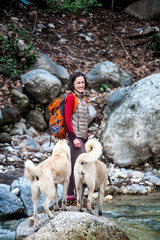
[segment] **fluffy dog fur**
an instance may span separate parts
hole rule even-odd
[[[79,155],[76,161],[74,169],[75,182],[77,195],[77,209],[82,212],[83,198],[85,187],[89,188],[88,189],[87,210],[88,208],[89,213],[92,213],[91,201],[92,195],[94,191],[98,191],[98,197],[99,215],[102,215],[102,208],[103,204],[104,192],[108,182],[108,175],[107,173],[105,164],[99,160],[97,159],[101,156],[102,152],[102,147],[100,143],[100,142],[95,139],[89,139],[85,145],[85,150],[86,152]]]
[[[68,189],[69,181],[71,173],[71,165],[70,152],[70,148],[66,140],[59,140],[54,147],[52,155],[45,160],[36,167],[33,162],[28,159],[25,163],[25,170],[24,175],[25,173],[26,178],[31,180],[31,185],[32,199],[34,210],[34,225],[35,231],[37,228],[37,213],[40,196],[41,193],[45,194],[46,198],[43,206],[46,213],[51,219],[53,216],[49,209],[49,205],[53,199],[54,203],[54,210],[58,210],[57,193],[57,184],[63,184],[63,190],[62,209],[65,210],[66,208],[67,193]]]

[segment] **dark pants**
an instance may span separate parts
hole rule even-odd
[[[78,138],[81,143],[81,147],[80,148],[76,148],[73,143],[69,138],[70,137],[66,136],[66,139],[69,143],[70,148],[71,152],[71,169],[72,167],[70,181],[69,185],[68,192],[69,195],[73,195],[76,196],[75,186],[74,171],[74,167],[76,160],[79,155],[80,154],[84,152],[84,140],[80,138]]]

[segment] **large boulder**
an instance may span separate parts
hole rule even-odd
[[[48,126],[46,122],[42,113],[42,112],[36,110],[32,110],[27,114],[26,119],[27,123],[28,123],[36,129],[36,130],[41,131],[45,130]]]
[[[55,76],[51,74],[47,71],[42,69],[38,69],[36,70],[32,70],[26,73],[21,76],[22,82],[25,88],[25,90],[28,96],[30,96],[36,103],[45,104],[49,103],[50,101],[56,97],[57,97],[58,93],[59,93],[62,86],[61,81]]]
[[[149,76],[139,81],[134,84],[129,88],[128,87],[117,91],[110,95],[106,109],[105,113],[106,121],[104,130],[103,135],[103,140],[104,152],[107,157],[113,160],[113,162],[121,166],[138,165],[142,163],[146,162],[152,159],[155,161],[159,161],[160,155],[160,135],[159,131],[160,127],[160,82],[160,72]]]
[[[17,110],[12,106],[10,107],[5,106],[5,107],[0,109],[0,127],[7,125],[12,124],[16,122],[17,122],[18,114]]]
[[[17,214],[21,214],[23,211],[24,207],[22,201],[10,191],[9,186],[4,184],[0,184],[0,219],[4,219],[12,215],[12,216]]]
[[[58,65],[54,62],[52,60],[48,55],[42,53],[41,52],[38,56],[36,61],[34,65],[31,66],[32,69],[42,69],[46,70],[57,77],[57,78],[61,80],[62,83],[66,83],[68,80],[70,75],[69,74],[67,70],[67,69],[62,66]]]
[[[137,17],[141,19],[154,19],[160,16],[160,1],[158,0],[139,0],[141,1],[137,1],[129,5],[125,10],[127,13],[135,17]]]
[[[11,92],[11,97],[12,103],[15,108],[16,109],[18,114],[20,114],[24,112],[27,108],[29,105],[30,101],[28,97],[27,96],[16,89],[13,89]]]
[[[0,127],[4,127],[3,126],[16,123],[19,119],[20,114],[24,112],[27,108],[29,105],[30,101],[28,97],[26,95],[15,89],[14,88],[11,92],[11,96],[12,104],[10,107],[4,106],[4,108],[1,108],[0,111]]]
[[[3,133],[0,133],[0,143],[10,143],[12,139],[11,140],[11,136],[7,133],[5,132],[1,132]]]
[[[75,211],[69,211],[67,212],[61,212],[54,214],[54,218],[45,225],[37,232],[34,234],[33,228],[29,224],[31,220],[27,219],[25,222],[21,222],[17,229],[16,234],[16,240],[20,240],[22,236],[25,237],[28,235],[31,235],[26,238],[26,240],[40,240],[49,239],[58,240],[75,239],[73,240],[80,239],[92,239],[105,240],[109,239],[116,240],[130,240],[118,227],[115,222],[104,217],[100,217],[83,212],[83,213]],[[39,223],[41,220],[41,224],[45,222],[44,216],[39,216]]]
[[[89,87],[94,88],[92,89],[98,90],[101,88],[102,84],[105,84],[109,86],[110,87],[127,86],[131,84],[131,76],[127,73],[125,72],[121,69],[115,64],[109,61],[105,61],[100,63],[91,70],[86,74],[86,78],[89,85]]]

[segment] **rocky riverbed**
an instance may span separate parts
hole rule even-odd
[[[37,164],[44,160],[51,154],[54,144],[54,140],[49,131],[41,133],[37,131],[32,127],[28,128],[26,123],[24,119],[21,119],[20,122],[16,123],[12,131],[12,138],[11,143],[0,143],[0,183],[6,184],[10,185],[14,180],[23,175],[24,163],[28,159],[32,160],[36,164]],[[106,163],[106,165],[110,178],[110,182],[107,188],[106,193],[113,195],[117,193],[120,194],[148,194],[146,193],[159,190],[160,184],[160,170],[156,164],[156,168],[148,163],[143,164],[143,166],[136,167],[132,166],[130,169],[120,167],[107,160],[103,154],[101,160]],[[99,136],[98,132],[100,127],[97,123],[92,125],[89,129],[89,139],[94,137],[98,138]]]
[[[51,136],[49,131],[43,132],[38,132],[32,127],[28,125],[24,119],[22,119],[17,123],[15,124],[12,130],[11,139],[11,143],[0,143],[0,195],[5,197],[5,207],[9,205],[9,212],[6,211],[2,203],[0,207],[0,219],[13,219],[18,218],[22,220],[13,220],[13,225],[17,225],[20,221],[23,221],[23,217],[32,216],[33,212],[30,189],[30,181],[25,179],[23,175],[24,169],[24,162],[29,159],[38,164],[47,158],[51,153],[54,146],[54,138]],[[127,168],[122,168],[108,160],[103,154],[101,160],[106,163],[106,168],[110,177],[110,181],[106,189],[105,196],[105,200],[106,202],[115,200],[117,196],[128,195],[142,195],[146,197],[159,190],[160,184],[160,171],[156,164],[155,166],[146,163],[142,166]],[[2,225],[2,238],[7,235],[14,238],[16,228],[14,228],[12,232],[11,224],[12,225],[11,221],[5,221]],[[94,122],[89,128],[89,138],[95,138],[100,139],[101,126]],[[44,195],[40,201],[40,211],[43,210],[42,205],[44,201]],[[61,198],[63,189],[59,188],[59,201]],[[93,201],[97,199],[97,193],[93,193]],[[4,199],[1,199],[1,203],[4,201]],[[3,232],[8,230],[7,234]]]

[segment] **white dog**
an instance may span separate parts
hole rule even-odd
[[[63,190],[62,209],[65,210],[66,208],[67,194],[70,176],[71,174],[71,167],[70,148],[66,140],[59,140],[54,147],[52,155],[45,160],[36,167],[33,162],[28,159],[25,163],[25,170],[24,175],[25,173],[26,178],[31,180],[31,185],[32,199],[34,210],[34,229],[37,230],[37,213],[40,196],[41,192],[45,194],[46,198],[43,206],[47,214],[51,219],[53,216],[49,209],[49,205],[53,199],[54,203],[54,210],[58,210],[57,193],[57,184],[63,184]]]
[[[83,199],[84,191],[86,186],[88,189],[87,210],[91,213],[92,213],[91,200],[93,192],[96,190],[98,191],[98,195],[99,215],[102,215],[102,209],[104,194],[108,181],[108,176],[105,164],[99,160],[97,159],[101,156],[102,152],[102,147],[99,141],[95,139],[89,139],[85,145],[85,150],[86,152],[79,155],[76,161],[74,169],[75,182],[77,195],[77,209],[82,212]]]

